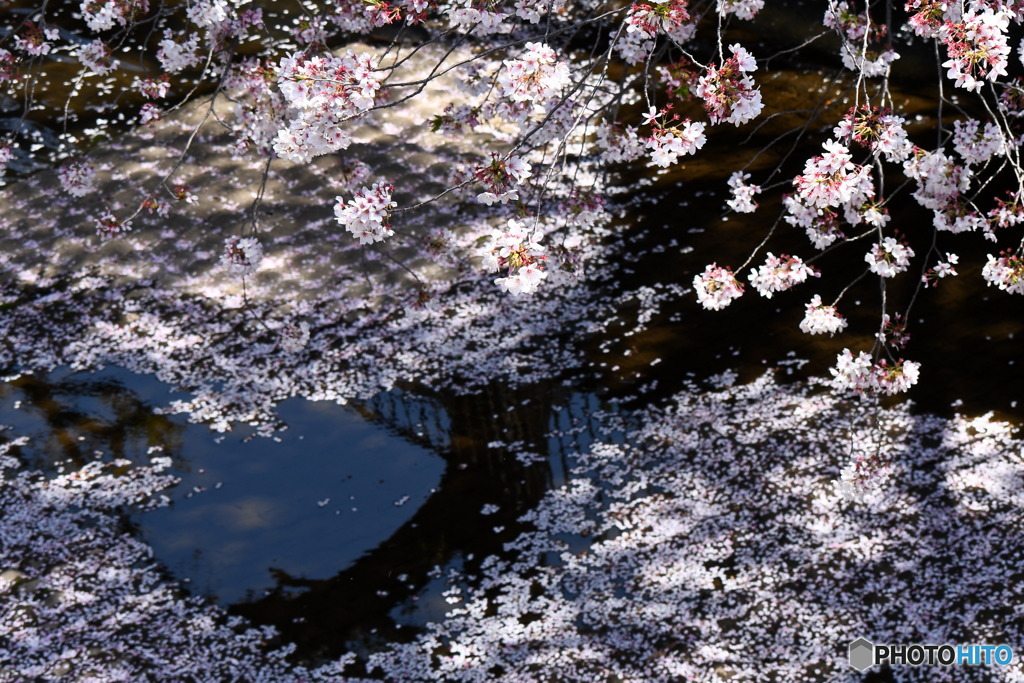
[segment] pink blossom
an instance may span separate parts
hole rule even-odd
[[[715,264],[709,264],[702,275],[694,275],[693,286],[699,301],[704,308],[710,310],[720,310],[726,307],[734,300],[743,294],[744,286],[738,281],[730,268],[726,267],[719,267]]]
[[[492,235],[492,243],[483,261],[490,271],[504,271],[507,275],[493,280],[501,289],[514,295],[534,293],[541,282],[547,277],[547,272],[540,267],[546,259],[543,246],[539,242],[538,234],[527,231],[523,223],[514,219],[509,219],[506,231],[495,231]]]
[[[750,174],[739,171],[735,171],[729,178],[728,183],[733,197],[726,202],[727,206],[738,213],[751,213],[755,211],[757,207],[757,203],[752,200],[754,196],[761,193],[761,187],[756,185],[749,185],[745,182],[750,178]]]
[[[837,311],[836,306],[824,306],[819,295],[815,295],[806,307],[806,313],[799,326],[802,331],[808,334],[822,334],[827,333],[831,336],[847,327],[848,323]]]
[[[891,277],[906,270],[909,266],[910,260],[914,255],[913,250],[904,242],[898,241],[892,237],[885,237],[881,243],[874,244],[870,252],[865,255],[865,260],[869,265],[871,271],[883,277]]]
[[[799,257],[783,255],[777,258],[769,251],[765,263],[749,274],[748,278],[758,293],[767,298],[772,298],[774,293],[787,290],[806,281],[808,277],[820,277],[820,273],[814,268],[806,265]]]
[[[988,259],[982,271],[982,276],[987,283],[1009,293],[1024,294],[1024,258],[1017,254],[1007,251],[1003,251],[998,258],[988,255]]]
[[[341,196],[337,197],[334,211],[337,222],[345,226],[347,230],[363,244],[369,244],[381,241],[394,234],[390,227],[391,212],[397,205],[392,199],[393,185],[385,183],[375,183],[369,188],[364,187],[355,193],[353,198],[346,202]]]
[[[497,84],[502,95],[513,102],[538,102],[557,96],[569,83],[569,70],[566,64],[558,60],[554,51],[544,43],[527,42],[525,48],[525,52],[517,59],[504,61],[504,68],[498,76]]]
[[[247,237],[231,236],[225,240],[225,246],[221,258],[221,265],[227,269],[230,274],[244,277],[254,274],[258,269],[263,258],[263,248],[257,239],[253,237]]]

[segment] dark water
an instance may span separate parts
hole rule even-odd
[[[156,560],[191,589],[261,623],[275,623],[289,640],[298,641],[302,658],[333,655],[386,638],[396,638],[445,612],[438,568],[470,568],[518,534],[517,517],[532,506],[549,486],[564,483],[568,455],[591,444],[600,406],[595,395],[547,390],[539,400],[529,392],[422,398],[396,391],[354,407],[292,399],[280,407],[289,428],[275,439],[252,437],[243,427],[224,435],[155,410],[175,398],[159,381],[114,368],[95,373],[61,370],[0,385],[0,422],[33,439],[21,454],[30,465],[51,471],[101,458],[146,462],[155,449],[171,457],[180,483],[168,492],[172,505],[130,517],[139,535],[154,548]],[[572,436],[547,437],[555,428]],[[523,445],[515,448],[497,445],[498,441]]]

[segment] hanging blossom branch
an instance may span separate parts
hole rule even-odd
[[[95,194],[99,180],[74,100],[90,97],[98,116],[145,125],[169,114],[201,93],[210,94],[209,107],[168,175],[140,196],[135,212],[119,218],[113,206],[100,212],[96,228],[104,240],[125,233],[141,210],[168,217],[172,198],[189,205],[201,201],[197,190],[170,181],[208,120],[231,130],[235,152],[267,159],[247,231],[226,238],[222,263],[229,274],[251,277],[263,262],[258,213],[272,164],[310,164],[315,158],[349,150],[381,109],[414,106],[423,92],[457,83],[459,95],[429,117],[435,133],[479,140],[479,158],[454,171],[446,189],[406,203],[401,185],[362,164],[357,178],[341,181],[333,214],[363,246],[413,238],[391,224],[421,206],[455,197],[477,206],[494,226],[493,242],[482,250],[481,270],[499,271],[496,286],[515,297],[555,284],[547,275],[554,259],[540,245],[556,229],[561,244],[579,244],[606,202],[593,178],[631,163],[668,171],[702,150],[713,136],[797,112],[772,110],[757,80],[767,66],[829,40],[818,33],[761,60],[731,36],[734,24],[758,19],[762,0],[636,0],[625,7],[593,0],[437,1],[409,0],[299,4],[298,16],[272,13],[237,0],[198,0],[183,6],[152,6],[148,0],[83,0],[78,18],[56,13],[46,5],[6,21],[0,44],[0,85],[6,98],[23,103],[20,121],[0,137],[0,167],[27,169],[51,156],[65,191],[78,198]],[[822,123],[834,128],[800,169],[788,167],[789,152],[765,177],[750,163],[728,174],[729,211],[750,215],[779,200],[783,210],[738,270],[713,262],[692,280],[697,299],[706,309],[723,309],[751,288],[767,298],[813,280],[828,285],[813,256],[784,253],[773,245],[785,224],[804,230],[813,251],[844,249],[867,276],[884,281],[904,276],[922,258],[922,286],[956,275],[956,247],[914,248],[918,237],[895,232],[889,208],[910,202],[926,213],[934,233],[978,233],[995,244],[981,272],[987,283],[1011,294],[1024,293],[1024,246],[1009,230],[1024,222],[1024,173],[1019,154],[1024,87],[1010,37],[1024,18],[1024,8],[1001,0],[958,3],[911,0],[898,12],[864,3],[830,1],[820,21],[846,74],[834,79],[846,108],[824,99],[806,112],[795,139],[807,139]],[[901,51],[916,49],[908,37],[934,44],[941,76],[960,96],[954,100],[938,82],[938,145],[911,136],[891,90]],[[893,392],[914,384],[918,366],[895,356],[891,335],[864,357],[845,350],[833,372],[842,387]],[[78,63],[56,144],[42,144],[30,120],[46,106],[38,94],[51,83],[54,58]],[[809,334],[842,332],[848,324],[839,309],[846,288],[828,306],[814,293],[800,328]],[[440,44],[443,55],[425,74],[406,71],[425,44]],[[395,40],[340,47],[344,36],[380,36],[390,31]],[[563,175],[575,185],[569,196],[546,190]],[[868,228],[873,239],[866,252],[854,244]],[[958,111],[948,131],[943,106]],[[129,58],[143,66],[129,77]]]

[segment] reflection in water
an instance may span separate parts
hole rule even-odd
[[[468,396],[448,395],[436,397],[432,404],[400,394],[383,394],[362,408],[366,416],[383,422],[396,432],[441,445],[448,466],[436,492],[418,509],[415,516],[377,547],[331,578],[309,580],[278,571],[278,586],[272,593],[252,602],[235,605],[231,610],[262,623],[274,623],[282,632],[284,641],[296,643],[300,657],[327,657],[389,641],[412,637],[412,627],[442,615],[437,607],[443,586],[432,579],[436,569],[450,565],[475,571],[484,557],[503,554],[503,544],[514,539],[524,528],[515,519],[534,506],[552,483],[563,483],[566,454],[590,444],[594,433],[597,403],[593,396],[565,396],[564,405],[555,405],[556,392],[535,390],[528,392],[494,390]],[[494,447],[496,443],[519,444],[546,458],[529,465],[517,458],[519,448]],[[544,437],[554,426],[562,426],[571,436],[548,440]],[[483,514],[486,505],[498,508],[493,514]]]
[[[134,515],[134,523],[172,573],[193,585],[194,590],[228,603],[261,594],[273,585],[272,570],[298,576],[329,576],[378,544],[406,521],[437,486],[445,462],[418,446],[410,444],[361,418],[354,410],[299,401],[285,402],[282,414],[293,427],[277,440],[255,439],[241,445],[239,436],[217,437],[204,427],[154,413],[153,406],[170,399],[160,382],[114,369],[93,375],[55,372],[47,376],[23,378],[0,388],[0,424],[12,425],[16,434],[33,436],[22,457],[35,466],[54,472],[69,460],[77,467],[98,457],[146,462],[151,452],[172,456],[181,483],[171,491],[172,506]]]
[[[151,406],[134,391],[126,390],[115,371],[108,371],[100,375],[70,374],[66,372],[56,372],[44,377],[28,375],[8,383],[0,383],[0,400],[3,406],[0,423],[14,428],[15,434],[33,434],[32,446],[25,451],[26,464],[34,468],[51,470],[67,460],[79,467],[99,457],[106,459],[126,459],[142,463],[149,448],[157,445],[171,456],[181,452],[184,427],[179,421],[154,413]]]
[[[564,483],[568,456],[593,442],[599,406],[593,395],[548,391],[515,392],[502,389],[471,395],[416,396],[396,390],[352,408],[295,399],[282,404],[281,415],[289,428],[276,439],[251,439],[244,428],[226,437],[154,412],[154,406],[175,399],[159,381],[113,368],[95,374],[56,371],[45,376],[28,376],[0,387],[0,421],[33,438],[21,454],[30,464],[50,472],[70,461],[77,467],[95,458],[127,458],[141,464],[157,453],[171,456],[180,483],[170,491],[172,506],[133,515],[133,524],[167,569],[196,593],[208,595],[258,623],[272,623],[298,647],[297,656],[306,659],[343,654],[348,647],[365,648],[384,639],[403,639],[427,619],[441,616],[437,568],[451,566],[472,569],[524,529],[515,519],[533,507],[550,486]],[[557,428],[561,437],[545,436]]]

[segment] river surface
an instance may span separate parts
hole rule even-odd
[[[551,487],[563,484],[574,454],[596,440],[622,438],[605,417],[616,414],[619,398],[654,403],[678,390],[679,380],[736,369],[745,380],[773,367],[793,379],[825,373],[842,347],[869,348],[878,313],[878,285],[865,280],[847,293],[844,308],[854,332],[831,339],[809,338],[797,330],[805,302],[820,289],[816,283],[767,301],[749,294],[722,313],[702,311],[691,296],[663,307],[641,334],[608,333],[576,341],[590,368],[568,389],[558,382],[512,391],[498,383],[470,397],[409,388],[346,406],[293,399],[280,406],[288,429],[273,439],[254,437],[242,426],[223,436],[157,409],[179,396],[156,380],[111,367],[95,374],[61,369],[0,385],[0,422],[34,438],[23,455],[48,471],[97,456],[143,461],[153,448],[172,456],[181,482],[169,492],[171,506],[131,516],[131,523],[172,577],[254,621],[273,624],[299,645],[299,657],[316,658],[394,638],[444,614],[444,567],[471,567],[518,534],[517,519]],[[1021,300],[984,286],[979,271],[987,245],[970,235],[962,238],[960,276],[921,296],[912,313],[913,339],[906,356],[922,363],[922,382],[908,394],[922,412],[981,414],[990,411],[1019,422],[1024,415],[1020,345],[1024,332]],[[736,139],[718,133],[684,172],[658,177],[626,220],[644,259],[620,266],[624,288],[673,282],[685,285],[710,262],[738,265],[766,230],[762,213],[722,220],[725,184]],[[923,214],[897,208],[893,213],[914,245],[931,239]],[[824,271],[855,276],[863,263],[835,254],[819,265]],[[811,253],[801,233],[785,233],[773,252]],[[748,150],[767,144],[771,130],[745,143]],[[802,150],[813,155],[817,142]]]

